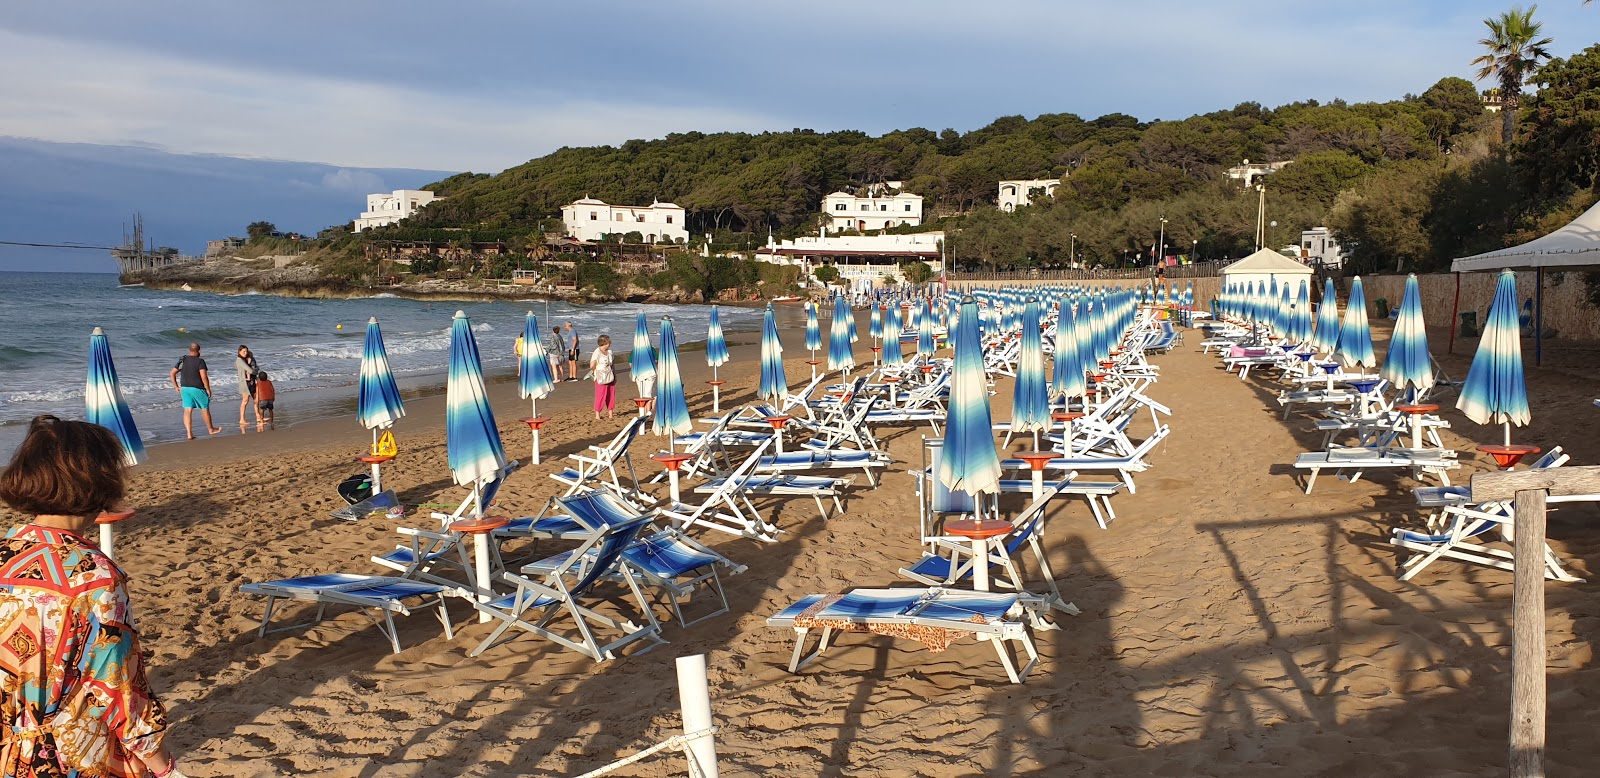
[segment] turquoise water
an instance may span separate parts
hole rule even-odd
[[[378,317],[392,365],[404,392],[427,391],[442,385],[448,359],[448,330],[454,311],[463,309],[472,321],[488,374],[514,372],[514,339],[522,332],[524,313],[532,306],[542,329],[572,321],[588,353],[595,337],[607,333],[623,351],[631,344],[635,314],[645,311],[655,333],[661,316],[671,313],[681,344],[704,341],[709,306],[637,304],[570,305],[538,301],[482,303],[412,301],[389,296],[344,300],[299,300],[255,294],[231,295],[119,287],[115,274],[0,273],[0,453],[12,450],[28,420],[41,412],[82,419],[89,336],[95,326],[103,327],[110,340],[121,384],[147,444],[178,439],[184,435],[167,373],[192,340],[202,344],[217,399],[212,408],[217,424],[236,435],[238,397],[232,364],[237,346],[247,344],[273,380],[288,419],[350,413],[367,319]],[[724,307],[721,313],[725,332],[754,332],[761,326],[759,310]]]

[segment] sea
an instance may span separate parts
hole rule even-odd
[[[213,418],[226,434],[238,434],[234,355],[239,345],[248,345],[276,387],[282,422],[351,414],[367,320],[374,317],[380,322],[390,362],[404,396],[442,392],[448,363],[449,330],[455,310],[469,316],[489,380],[506,380],[515,374],[514,339],[522,333],[526,311],[537,313],[541,330],[572,321],[588,353],[596,336],[609,334],[619,353],[630,349],[637,313],[645,312],[656,334],[661,317],[671,314],[680,344],[690,350],[706,336],[710,306],[614,303],[414,301],[383,293],[363,298],[328,300],[294,299],[254,293],[232,295],[120,286],[116,274],[0,272],[0,453],[8,457],[36,414],[83,419],[89,338],[96,325],[107,333],[122,389],[146,444],[183,439],[185,433],[168,374],[191,341],[201,343],[214,389]],[[740,341],[739,333],[759,333],[761,310],[723,306],[719,314],[730,342]],[[196,414],[197,433],[204,427]]]

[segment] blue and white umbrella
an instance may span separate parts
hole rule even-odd
[[[817,305],[813,302],[808,301],[805,305],[806,315],[805,348],[812,353],[812,358],[815,359],[815,352],[821,348],[821,339]]]
[[[830,372],[837,370],[846,375],[855,365],[852,345],[854,341],[851,330],[854,321],[843,295],[835,298],[830,331],[827,368]]]
[[[713,378],[711,384],[713,391],[713,413],[720,413],[720,387],[722,383],[718,376],[718,368],[729,360],[730,356],[728,352],[720,320],[719,308],[712,305],[709,315],[706,345],[706,356],[708,364],[713,369]]]
[[[1413,388],[1414,394],[1429,390],[1434,384],[1432,362],[1428,346],[1417,275],[1411,273],[1407,279],[1400,308],[1381,373],[1396,389]]]
[[[1370,329],[1367,317],[1363,287],[1360,277],[1356,276],[1352,280],[1350,293],[1338,341],[1337,357],[1345,367],[1360,366],[1364,368],[1376,367],[1377,363],[1372,344]]]
[[[396,421],[405,416],[404,405],[389,363],[379,324],[374,316],[368,322],[359,370],[357,417],[362,426],[375,432],[381,428],[389,428]]]
[[[1055,343],[1052,386],[1051,391],[1053,396],[1065,403],[1066,398],[1084,396],[1088,387],[1080,353],[1079,330],[1076,309],[1064,295],[1060,300]]]
[[[979,331],[979,313],[975,300],[968,295],[962,299],[953,337],[954,365],[947,415],[946,436],[937,476],[948,489],[974,495],[997,492],[1001,468],[994,437],[983,352]]]
[[[1320,304],[1316,313],[1316,327],[1312,342],[1314,348],[1317,352],[1331,355],[1337,350],[1340,332],[1337,296],[1332,278],[1327,278],[1325,282]]]
[[[553,391],[555,383],[550,364],[540,338],[537,316],[530,310],[525,317],[522,352],[519,358],[519,396],[529,400],[531,413],[527,420],[531,435],[531,463],[538,464],[541,460],[540,434],[544,420],[539,419],[537,411],[537,401],[550,395]]]
[[[884,333],[883,324],[883,316],[881,306],[874,304],[869,305],[870,310],[869,327],[869,336],[876,341],[883,337]]]
[[[926,303],[927,309],[920,318],[918,326],[917,353],[918,358],[925,363],[933,358],[936,350],[933,331],[934,319],[931,301]]]
[[[779,409],[788,389],[782,354],[783,349],[779,336],[772,306],[769,302],[764,312],[760,351],[760,376],[758,390],[759,396]]]
[[[1498,423],[1504,425],[1504,443],[1510,445],[1510,425],[1524,426],[1532,420],[1526,390],[1521,350],[1515,273],[1504,269],[1499,275],[1495,296],[1475,355],[1456,405],[1470,419],[1479,424]]]
[[[1011,430],[1015,432],[1030,432],[1034,434],[1036,450],[1038,433],[1049,429],[1052,423],[1044,364],[1041,328],[1041,312],[1037,299],[1030,298],[1025,305],[1021,317],[1021,346],[1014,389]]]
[[[902,330],[901,310],[898,305],[892,305],[887,306],[884,325],[884,337],[882,353],[883,364],[887,366],[899,366],[903,360],[903,356],[901,336]]]
[[[660,334],[660,356],[653,423],[654,434],[667,436],[670,452],[674,436],[686,434],[692,429],[678,357],[676,340],[671,317],[662,318]]]
[[[124,463],[129,466],[137,465],[146,460],[146,451],[128,406],[120,389],[108,339],[100,327],[95,327],[91,334],[85,398],[85,421],[105,427],[113,432],[120,442],[124,452]]]
[[[656,377],[657,371],[645,314],[641,311],[636,318],[636,326],[630,356],[631,379],[639,389],[640,396],[645,396],[644,383]]]
[[[446,401],[447,459],[455,483],[474,487],[498,479],[508,463],[483,380],[480,356],[468,319],[463,311],[457,311],[452,322]],[[484,505],[477,508],[480,514]]]

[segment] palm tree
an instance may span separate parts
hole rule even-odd
[[[1479,66],[1478,79],[1494,78],[1499,82],[1502,101],[1502,139],[1507,145],[1513,140],[1515,120],[1524,80],[1540,63],[1551,56],[1545,47],[1553,42],[1550,37],[1539,38],[1543,24],[1533,21],[1532,17],[1538,6],[1534,5],[1525,10],[1516,7],[1496,18],[1485,19],[1484,23],[1490,29],[1490,37],[1480,40],[1487,52],[1472,61],[1472,65]]]

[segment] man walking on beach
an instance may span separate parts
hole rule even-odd
[[[580,352],[579,341],[576,331],[571,322],[565,322],[564,345],[568,358],[568,381],[578,381],[577,371],[578,361]]]
[[[188,353],[180,359],[170,373],[169,379],[181,398],[183,410],[183,420],[188,439],[193,440],[195,436],[192,429],[192,413],[195,408],[200,409],[209,434],[215,435],[223,431],[214,426],[209,408],[211,393],[208,370],[205,360],[201,358],[201,346],[197,343],[190,343]]]

